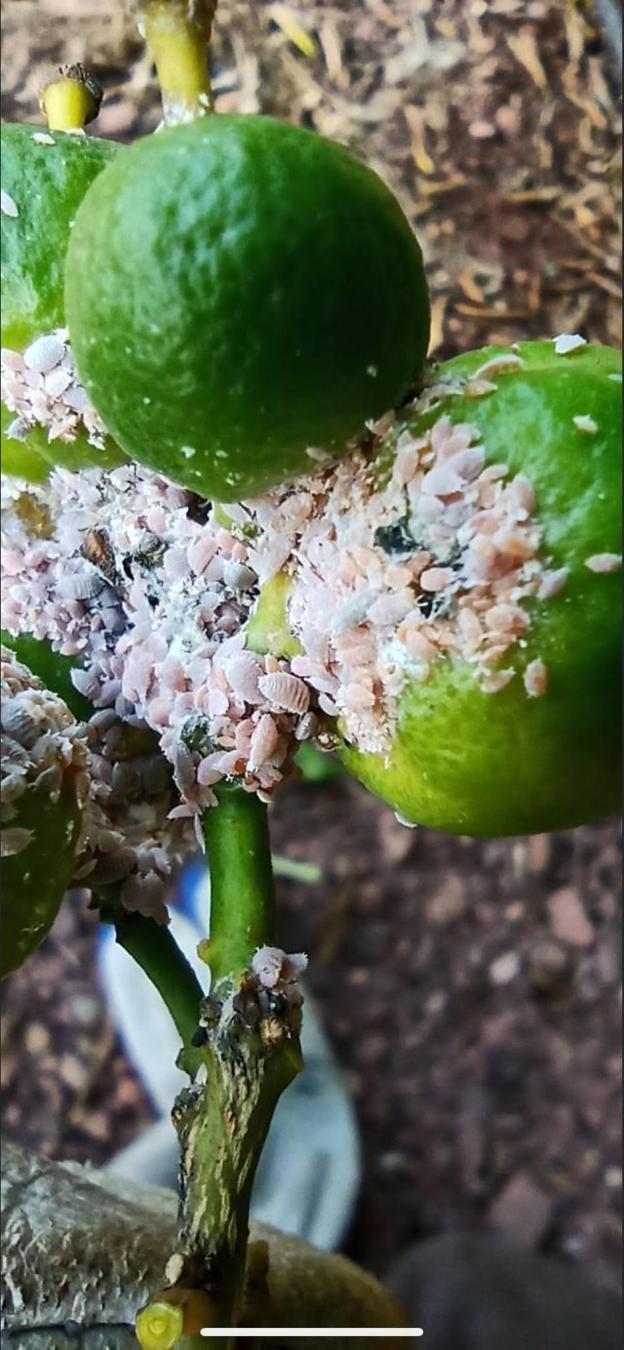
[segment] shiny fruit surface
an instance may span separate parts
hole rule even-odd
[[[164,130],[133,145],[97,178],[78,211],[69,246],[66,285],[67,319],[80,375],[98,413],[124,450],[140,462],[203,495],[226,501],[256,494],[315,466],[307,450],[339,454],[364,423],[401,399],[422,365],[428,344],[429,305],[419,246],[396,199],[374,173],[338,145],[298,127],[263,116],[218,115]]]

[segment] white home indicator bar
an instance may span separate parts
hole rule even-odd
[[[336,1327],[328,1328],[315,1328],[285,1327],[270,1327],[202,1328],[200,1334],[205,1337],[278,1339],[289,1338],[382,1338],[396,1338],[409,1339],[423,1336],[423,1329],[418,1327],[406,1328],[378,1327],[343,1328]]]

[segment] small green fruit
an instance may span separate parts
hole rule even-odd
[[[75,718],[82,721],[88,720],[93,714],[93,706],[75,687],[71,679],[71,671],[77,667],[76,661],[55,651],[48,642],[28,634],[21,634],[14,636],[2,629],[0,637],[3,646],[14,653],[18,661],[25,666],[42,682],[45,687],[61,698]]]
[[[34,951],[49,930],[74,873],[82,819],[87,751],[72,715],[59,697],[49,691],[8,649],[2,648],[2,721],[3,743],[2,780],[2,884],[0,918],[0,973],[2,977],[17,968]]]
[[[81,200],[96,176],[116,157],[121,147],[109,141],[60,132],[50,133],[42,126],[6,123],[1,126],[3,207],[1,218],[2,254],[2,347],[22,354],[36,338],[65,327],[64,284],[67,246]],[[96,450],[81,431],[71,443],[59,439],[49,442],[46,430],[34,425],[24,440],[6,434],[16,415],[5,408],[3,399],[2,418],[2,470],[36,482],[46,476],[52,463],[74,468],[92,465],[107,467],[123,461],[123,457],[109,438],[103,450]]]
[[[80,375],[99,414],[126,452],[147,466],[204,495],[227,501],[260,492],[314,467],[308,448],[339,454],[367,420],[397,403],[421,368],[428,342],[429,306],[419,246],[396,200],[376,175],[339,146],[311,132],[264,116],[213,116],[142,139],[118,157],[91,186],[78,212],[68,251],[65,295],[67,319]]]
[[[488,462],[500,462],[527,476],[536,492],[537,517],[543,528],[542,552],[570,573],[560,595],[530,602],[530,626],[521,651],[503,664],[516,666],[516,678],[494,695],[481,692],[470,664],[450,657],[435,662],[426,681],[408,680],[401,697],[398,722],[387,757],[362,753],[350,745],[341,752],[349,770],[409,821],[456,833],[495,836],[563,829],[598,819],[618,809],[620,786],[619,735],[620,705],[620,576],[587,568],[587,560],[596,555],[618,555],[621,549],[620,424],[621,380],[619,354],[591,344],[558,356],[552,342],[520,343],[515,350],[524,366],[495,376],[496,391],[474,399],[458,391],[433,410],[417,413],[408,426],[417,437],[444,415],[454,423],[469,422],[479,429]],[[495,346],[449,361],[438,374],[446,380],[473,376],[483,363],[505,351]],[[533,658],[541,658],[549,674],[545,695],[528,698],[520,673]]]

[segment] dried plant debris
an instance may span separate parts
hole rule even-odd
[[[492,0],[401,0],[333,6],[312,1],[304,6],[220,0],[211,45],[211,76],[217,111],[268,112],[312,127],[347,144],[378,171],[397,192],[422,241],[434,300],[433,350],[442,357],[490,338],[499,343],[579,328],[601,341],[620,341],[619,115],[616,100],[617,72],[611,69],[595,10],[563,0]],[[159,94],[130,8],[88,13],[71,4],[72,25],[58,25],[69,10],[60,0],[24,0],[5,15],[5,65],[3,116],[38,121],[38,93],[54,64],[83,57],[86,50],[106,91],[97,133],[125,139],[155,128],[161,117]],[[25,31],[36,35],[28,52],[22,43]]]

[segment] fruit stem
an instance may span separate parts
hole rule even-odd
[[[102,90],[92,75],[81,64],[61,68],[59,78],[48,83],[41,92],[40,107],[45,115],[50,131],[74,132],[83,130],[85,126],[97,117],[102,99]]]
[[[212,111],[213,105],[208,68],[207,52],[217,0],[145,0],[142,19],[142,28],[151,58],[155,65],[160,86],[165,124],[174,125],[194,120]]]
[[[191,1042],[197,1027],[203,991],[190,965],[178,946],[169,929],[140,914],[123,912],[115,918],[116,940],[138,964],[158,991],[170,1014],[182,1040],[182,1048],[178,1062],[180,1068],[194,1078],[202,1062],[202,1058]]]
[[[203,822],[209,865],[211,906],[210,939],[199,951],[210,967],[213,982],[236,977],[248,967],[255,950],[262,945],[272,943],[274,935],[274,898],[272,864],[266,806],[253,794],[236,787],[224,786],[217,789],[218,805],[207,810]]]

